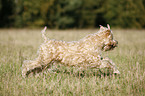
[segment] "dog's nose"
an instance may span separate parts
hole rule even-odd
[[[118,44],[118,41],[116,40],[113,41],[117,44]]]
[[[116,39],[115,41],[118,46],[118,41]]]
[[[116,47],[118,46],[118,41],[117,40],[113,40],[113,46]]]

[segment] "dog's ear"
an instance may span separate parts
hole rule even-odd
[[[106,34],[108,37],[111,33],[111,30],[109,24],[107,24],[108,31],[107,29]]]
[[[108,23],[107,26],[110,31],[110,27]]]
[[[101,25],[99,25],[101,30],[105,28]]]

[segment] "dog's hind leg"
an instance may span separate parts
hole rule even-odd
[[[41,72],[42,67],[39,61],[38,62],[38,58],[36,58],[36,59],[32,61],[30,60],[25,60],[22,66],[22,76],[25,77],[29,75],[31,73],[35,73],[36,69],[38,73],[40,70]]]

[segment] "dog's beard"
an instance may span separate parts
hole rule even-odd
[[[112,50],[117,46],[110,45],[105,46],[103,47],[103,51],[107,51]]]
[[[116,47],[117,47],[118,43],[117,41],[113,41],[113,42],[108,44],[104,44],[103,48],[102,49],[103,51],[107,51],[112,50]]]

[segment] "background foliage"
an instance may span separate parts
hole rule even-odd
[[[93,28],[99,25],[105,25],[108,23],[112,26],[116,27],[127,28],[145,28],[145,1],[143,0],[0,0],[0,27],[36,27],[47,26],[50,28],[58,28],[62,29],[67,28]]]

